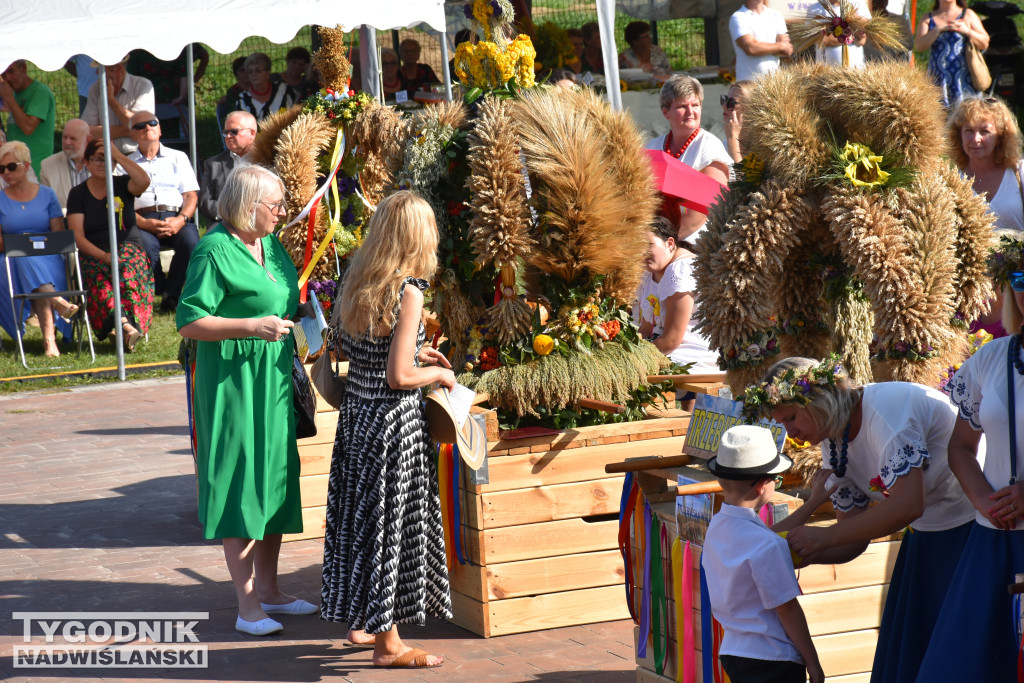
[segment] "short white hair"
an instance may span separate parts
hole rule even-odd
[[[242,232],[255,232],[255,214],[257,204],[267,196],[272,188],[278,187],[284,195],[285,188],[282,181],[276,173],[264,167],[253,164],[244,164],[233,169],[227,178],[218,200],[218,212],[229,225]]]

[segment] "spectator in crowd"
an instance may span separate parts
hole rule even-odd
[[[920,25],[915,38],[914,49],[919,52],[929,51],[928,72],[941,90],[941,100],[944,106],[951,108],[961,99],[979,95],[973,86],[967,66],[967,48],[968,40],[979,52],[988,49],[990,38],[979,17],[973,10],[966,8],[966,0],[935,0],[933,10]]]
[[[7,142],[6,134],[4,130],[0,126],[0,145],[1,145]],[[6,182],[3,177],[3,173],[0,171],[0,191],[6,187]]]
[[[425,85],[438,82],[439,80],[429,65],[418,62],[421,55],[421,47],[419,42],[412,38],[407,38],[400,43],[400,55],[402,63],[401,70],[401,75],[411,98],[416,91],[422,90]]]
[[[834,35],[826,34],[823,39],[823,44],[816,47],[816,61],[842,67],[842,46]],[[867,41],[866,32],[858,31],[853,34],[853,44],[846,47],[848,55],[848,67],[858,69],[864,69],[866,65],[864,46]],[[865,0],[850,0],[850,7],[854,13],[867,20],[871,20],[871,12]],[[821,3],[815,3],[810,6],[808,13],[810,17],[832,17]],[[832,8],[836,13],[840,13],[840,0],[832,0]]]
[[[227,149],[204,161],[201,189],[199,197],[199,212],[211,222],[222,220],[218,208],[218,201],[225,182],[232,169],[245,163],[244,157],[254,140],[257,128],[256,120],[249,112],[237,111],[229,114],[225,120],[223,135]]]
[[[32,167],[34,174],[38,175],[41,161],[52,154],[56,115],[56,104],[53,92],[44,84],[29,77],[27,73],[27,64],[25,60],[16,60],[0,76],[0,98],[9,114],[7,137],[11,141],[22,141],[28,146],[33,160]]]
[[[286,67],[284,71],[271,74],[271,81],[276,84],[282,81],[292,87],[296,94],[296,101],[303,100],[310,94],[316,90],[313,83],[306,77],[311,63],[311,55],[307,49],[298,46],[290,49],[286,55]]]
[[[669,73],[671,69],[668,58],[662,49],[656,45],[652,45],[651,29],[650,24],[644,21],[633,21],[626,26],[624,36],[629,47],[619,55],[619,68],[640,68],[648,72],[660,74]]]
[[[567,89],[573,89],[577,84],[575,76],[572,72],[566,69],[552,69],[549,73],[547,79],[547,84],[554,86]]]
[[[792,56],[793,48],[788,35],[785,21],[780,13],[766,5],[765,0],[745,0],[744,6],[731,15],[729,25],[730,35],[736,46],[736,81],[751,80],[763,74],[771,72],[779,68],[781,57]]]
[[[41,165],[40,184],[53,189],[62,209],[66,208],[68,194],[73,187],[86,181],[90,175],[85,158],[85,147],[90,140],[89,125],[81,119],[71,119],[64,127],[62,137],[62,150],[44,159]]]
[[[694,169],[725,185],[728,180],[732,160],[719,139],[700,127],[702,110],[703,88],[699,81],[689,75],[679,74],[668,79],[662,88],[660,95],[660,104],[662,111],[670,126],[669,134],[651,139],[646,148],[661,150]],[[677,241],[696,241],[694,235],[705,223],[707,217],[697,211],[689,211],[682,215]]]
[[[199,187],[189,160],[185,154],[161,144],[161,132],[159,120],[151,112],[141,111],[132,116],[131,134],[139,149],[128,157],[146,171],[151,180],[147,189],[138,196],[138,203],[135,209],[140,238],[152,268],[157,295],[163,295],[161,310],[174,312],[183,287],[189,259],[199,240],[199,236],[193,217],[195,213]],[[161,248],[174,249],[174,254],[166,277],[160,259]]]
[[[152,82],[157,102],[175,105],[187,103],[188,66],[186,49],[182,49],[181,53],[172,61],[160,60],[147,51],[142,49],[132,51],[129,55],[127,69],[146,78]],[[194,71],[194,82],[198,83],[204,76],[210,57],[208,52],[200,43],[192,43],[193,57],[198,63]]]
[[[71,58],[64,66],[65,71],[76,77],[77,88],[79,97],[79,116],[83,115],[88,99],[89,88],[98,80],[98,70],[93,64],[92,58],[83,54],[78,54]]]
[[[271,79],[272,62],[269,56],[261,52],[255,52],[247,57],[245,63],[250,83],[249,89],[240,94],[234,105],[234,109],[248,111],[259,121],[270,114],[289,109],[297,100],[297,92],[288,84],[282,81],[275,84]]]
[[[584,48],[581,60],[582,62],[581,71],[591,73],[604,75],[604,65],[599,26],[597,22],[587,22],[581,28]]]
[[[110,136],[114,144],[125,154],[135,151],[136,144],[129,135],[130,120],[136,111],[153,111],[155,107],[154,86],[148,79],[128,73],[126,68],[127,56],[118,63],[106,67],[107,102],[110,122]],[[99,81],[91,86],[85,111],[82,117],[90,126],[90,134],[93,139],[101,139],[103,135],[100,106]]]
[[[110,234],[108,220],[105,162],[106,155],[101,140],[94,139],[87,144],[85,153],[90,172],[89,180],[71,189],[68,198],[67,220],[69,226],[75,233],[77,246],[81,253],[82,279],[87,291],[87,306],[90,322],[98,338],[102,340],[108,337],[114,329],[114,316]],[[153,293],[153,275],[139,237],[134,206],[135,199],[149,186],[150,178],[140,166],[126,157],[115,145],[110,152],[113,167],[120,166],[127,175],[115,175],[113,179],[115,205],[116,237],[121,302],[123,313],[120,322],[124,334],[126,351],[133,352],[141,336],[149,331],[152,315]]]
[[[583,56],[584,50],[583,33],[580,29],[570,28],[566,32],[570,42],[573,47],[576,61],[566,64],[566,67],[570,69],[576,74],[582,73],[583,69]]]
[[[64,230],[61,209],[52,190],[29,181],[30,153],[26,143],[12,140],[0,146],[0,174],[7,180],[7,187],[0,192],[0,275],[4,280],[1,290],[4,296],[0,296],[0,320],[8,333],[14,338],[17,328],[22,329],[23,320],[13,321],[11,295],[15,293],[50,292],[66,290],[66,278],[63,257],[59,255],[37,256],[8,260],[3,257],[3,234],[40,233]],[[65,320],[60,330],[65,339],[70,339],[71,330],[67,321],[79,308],[61,297],[32,299],[30,308],[35,314],[43,336],[45,357],[56,357],[60,355],[55,336],[55,324],[58,316]],[[10,271],[14,292],[7,292],[6,277],[1,274],[5,265]],[[23,311],[28,318],[29,306]]]
[[[218,102],[218,106],[225,105],[230,105],[236,102],[239,96],[251,86],[245,64],[247,57],[238,57],[232,63],[232,69],[236,82],[229,86],[225,95]]]
[[[381,75],[384,95],[392,99],[396,98],[397,93],[405,93],[407,97],[411,97],[412,93],[408,90],[408,85],[401,73],[399,58],[397,52],[389,48],[381,49]]]
[[[735,164],[741,162],[745,152],[740,140],[743,116],[743,107],[747,92],[748,81],[737,81],[732,84],[726,94],[722,95],[720,100],[723,116],[726,149]]]

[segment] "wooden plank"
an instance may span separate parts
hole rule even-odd
[[[488,529],[613,513],[619,512],[623,476],[612,478],[553,485],[548,485],[470,496],[474,499],[466,508],[464,524],[474,529]]]
[[[613,549],[617,548],[618,520],[612,520],[589,523],[580,518],[479,531],[464,528],[468,557],[472,562],[482,565]]]
[[[327,506],[327,491],[329,474],[313,475],[303,476],[299,478],[301,504],[303,508]]]
[[[508,455],[508,451],[525,447],[531,448],[537,445],[546,445],[550,451],[568,447],[571,442],[577,447],[585,444],[587,440],[609,436],[638,434],[652,431],[655,427],[650,420],[590,426],[569,430],[552,435],[510,440],[502,439],[489,445],[489,453],[493,456]],[[685,430],[689,424],[689,416],[658,420],[656,430]]]
[[[899,549],[899,542],[884,541],[869,544],[865,552],[850,562],[836,565],[813,565],[797,570],[797,577],[802,591],[806,594],[887,583],[889,582]]]
[[[888,588],[888,584],[824,592],[801,596],[797,598],[804,611],[810,633],[814,636],[869,629],[877,629],[880,624],[883,607]]]
[[[611,585],[622,586],[624,579],[624,570],[621,556],[618,549],[489,565],[485,567],[456,564],[449,573],[452,591],[457,591],[482,602]],[[621,597],[625,601],[624,590]]]
[[[485,637],[497,636],[629,618],[621,586],[608,586],[482,603],[467,596],[460,596],[458,600],[452,592],[453,612],[457,603],[461,613],[453,616],[453,622]]]
[[[819,659],[827,678],[838,676],[870,672],[878,638],[877,628],[829,635],[813,636],[812,640],[819,655]]]
[[[629,458],[662,455],[676,455],[681,453],[685,437],[672,438],[630,443],[603,445],[565,450],[551,450],[539,453],[530,453],[488,458],[489,483],[477,486],[466,486],[469,491],[480,493],[616,477],[621,476],[604,472],[605,464],[621,462]]]
[[[300,472],[301,476],[324,474],[329,473],[333,451],[333,443],[329,443],[310,445],[305,445],[298,448],[300,463]]]
[[[330,412],[318,412],[315,421],[317,432],[316,436],[297,440],[298,447],[310,445],[324,444],[328,443],[333,444],[338,424],[338,411]]]
[[[303,529],[302,533],[284,535],[283,542],[311,539],[322,539],[325,532],[326,506],[319,507],[308,507],[302,509]]]

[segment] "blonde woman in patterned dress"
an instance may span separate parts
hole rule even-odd
[[[349,645],[374,647],[373,662],[378,667],[438,667],[444,659],[407,646],[398,635],[397,623],[424,624],[426,616],[451,617],[451,607],[436,469],[423,412],[421,389],[434,384],[454,388],[456,378],[445,356],[424,345],[423,291],[437,267],[437,230],[431,206],[413,194],[403,190],[383,200],[369,222],[366,239],[354,257],[338,297],[340,347],[350,361],[346,392],[342,401],[329,481],[321,608],[324,620],[347,623]]]

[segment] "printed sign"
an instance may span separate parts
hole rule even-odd
[[[677,533],[683,542],[689,541],[695,545],[702,546],[707,529],[713,514],[714,493],[676,496],[676,511]],[[678,475],[678,485],[682,486],[699,482],[683,475]]]
[[[717,449],[723,433],[732,426],[748,423],[742,414],[743,401],[734,401],[730,399],[698,393],[683,451],[690,455],[705,459],[709,459],[717,454]],[[762,419],[758,424],[771,430],[781,453],[786,437],[786,430],[782,425],[774,421]]]

